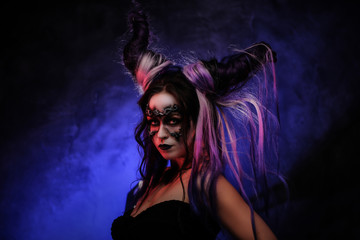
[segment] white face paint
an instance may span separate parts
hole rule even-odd
[[[179,111],[178,103],[174,96],[167,92],[163,91],[152,96],[149,102],[148,107],[146,112],[150,135],[152,136],[152,140],[157,149],[164,158],[168,160],[172,160],[178,162],[179,165],[185,160],[186,154],[186,148],[182,136],[182,131],[181,127],[183,118]],[[194,134],[188,134],[189,138],[187,143],[191,143]],[[190,131],[194,132],[192,125]]]

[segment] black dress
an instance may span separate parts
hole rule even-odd
[[[192,211],[189,204],[178,200],[171,200],[156,204],[142,212],[135,217],[130,216],[131,210],[129,210],[123,215],[114,220],[111,228],[111,232],[113,240],[157,239],[159,240],[164,239],[171,239],[178,240],[182,239],[186,240],[191,239],[197,240],[202,239],[215,239],[220,229],[216,222],[209,219],[206,224]]]

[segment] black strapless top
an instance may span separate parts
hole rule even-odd
[[[135,217],[130,216],[131,210],[128,211],[123,215],[114,220],[111,228],[111,232],[113,240],[123,240],[154,239],[160,240],[164,239],[168,240],[193,239],[215,239],[220,229],[215,221],[209,220],[206,225],[191,209],[189,204],[178,200],[170,200],[153,205]]]

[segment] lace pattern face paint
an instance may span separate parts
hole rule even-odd
[[[146,110],[145,112],[146,116],[152,117],[155,116],[157,117],[166,116],[172,113],[173,112],[178,112],[179,108],[178,105],[174,104],[175,105],[165,107],[163,111],[159,111],[158,109],[151,110],[149,107],[149,105],[146,106]]]
[[[178,105],[174,104],[175,105],[165,107],[162,112],[161,110],[155,109],[151,110],[147,104],[147,106],[145,111],[145,115],[146,115],[148,119],[149,129],[149,135],[152,137],[158,132],[160,128],[160,124],[163,124],[167,132],[178,141],[179,141],[180,138],[182,134],[181,124],[182,120],[181,114],[179,113],[179,109]]]

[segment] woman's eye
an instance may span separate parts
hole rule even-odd
[[[148,119],[148,124],[152,126],[158,126],[159,125],[159,121],[154,119],[150,119],[149,121]]]
[[[173,119],[170,119],[166,122],[170,125],[176,125],[180,123],[180,119],[172,118]]]

